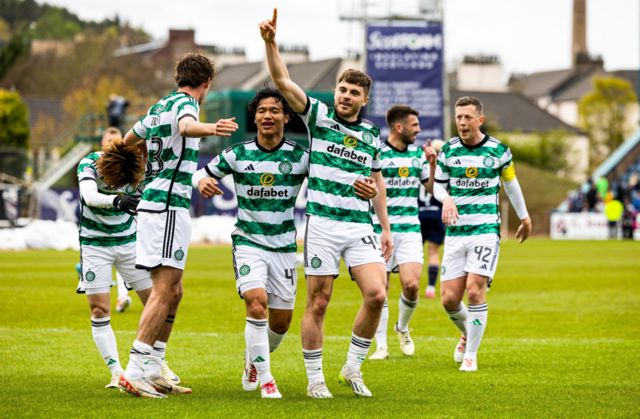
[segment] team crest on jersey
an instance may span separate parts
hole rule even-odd
[[[490,156],[486,156],[483,161],[483,165],[487,168],[493,168],[494,166],[494,158]]]
[[[398,170],[398,174],[399,176],[405,178],[403,177],[408,177],[410,171],[408,167],[400,167]]]
[[[420,160],[416,159],[418,158],[413,158],[415,159],[412,159],[412,166],[417,169],[421,168],[420,167]]]
[[[362,134],[362,140],[367,144],[372,144],[373,142],[373,136],[370,132],[366,131]]]
[[[239,268],[238,272],[241,276],[245,276],[249,274],[251,270],[250,266],[244,264]]]
[[[184,256],[185,256],[184,251],[180,248],[174,252],[174,256],[176,260],[180,261],[183,260]]]
[[[322,261],[319,257],[315,256],[311,259],[311,266],[314,268],[318,268],[322,265]]]
[[[354,148],[357,146],[358,142],[358,141],[356,138],[348,136],[345,136],[343,140],[344,145],[350,148]]]
[[[90,176],[96,176],[96,174],[94,170],[91,166],[88,166],[83,169],[83,173]]]
[[[95,273],[90,270],[88,271],[87,271],[85,275],[85,279],[87,282],[91,282],[95,280]]]
[[[284,161],[279,164],[278,168],[280,172],[281,173],[287,175],[285,174],[290,174],[292,171],[292,166],[290,162]]]
[[[273,185],[275,181],[275,177],[273,174],[269,173],[263,173],[260,177],[260,184],[263,186],[271,186]]]
[[[465,174],[467,178],[476,178],[478,175],[478,168],[476,167],[469,167],[465,170]]]
[[[154,114],[151,118],[150,125],[152,127],[156,126],[160,124],[160,120],[159,116],[155,115]]]

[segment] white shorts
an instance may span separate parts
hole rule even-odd
[[[238,293],[242,296],[248,290],[259,288],[265,289],[269,299],[269,308],[290,310],[294,309],[297,286],[296,257],[296,252],[285,253],[269,251],[246,245],[233,246],[233,261]]]
[[[185,266],[191,234],[191,219],[188,211],[178,211],[172,210],[160,213],[139,212],[137,220],[136,268],[149,270],[161,266],[168,266],[183,270]]]
[[[464,236],[446,236],[444,244],[444,250],[443,259],[441,265],[441,281],[445,281],[464,276],[468,273],[472,273],[484,276],[492,279],[495,273],[499,254],[500,242],[500,238],[494,234],[482,234],[484,235]]]
[[[152,287],[152,282],[150,272],[141,270],[135,268],[136,256],[136,247],[135,243],[130,243],[125,245],[108,247],[84,245],[81,246],[81,272],[83,285],[87,295],[105,293],[109,293],[112,285],[112,268],[115,267],[122,277],[126,284],[138,292]]]
[[[406,263],[413,262],[423,264],[424,260],[424,253],[421,233],[392,233],[394,248],[393,253],[386,265],[387,272],[392,272],[397,273],[400,265]]]
[[[305,275],[339,275],[340,255],[344,259],[345,263],[349,268],[371,263],[385,263],[381,250],[379,236],[374,232],[371,224],[336,221],[317,216],[308,216],[305,237]]]

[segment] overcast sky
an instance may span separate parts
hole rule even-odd
[[[197,43],[245,48],[250,60],[263,59],[263,46],[257,27],[258,22],[270,17],[273,6],[279,7],[278,41],[285,44],[308,45],[313,59],[344,56],[348,49],[358,48],[362,42],[362,31],[357,24],[340,21],[339,15],[354,12],[354,5],[361,6],[364,0],[236,0],[229,1],[208,0],[47,0],[48,3],[64,6],[83,18],[98,20],[118,14],[121,19],[143,28],[155,38],[166,38],[168,28],[191,28],[196,30]],[[444,0],[446,62],[450,66],[468,54],[490,54],[499,56],[505,68],[505,75],[514,72],[529,72],[565,68],[570,65],[572,0]],[[640,0],[587,0],[587,39],[589,50],[592,54],[602,55],[607,69],[638,69],[640,65]],[[418,0],[369,0],[371,13],[389,11],[396,12],[416,10]]]

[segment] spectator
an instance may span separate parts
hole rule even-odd
[[[587,183],[588,183],[588,189],[586,192],[586,203],[588,212],[595,212],[596,208],[596,205],[598,201],[598,192],[594,184],[592,179],[589,179]]]
[[[111,126],[116,127],[122,131],[121,125],[124,119],[129,102],[125,98],[114,93],[112,93],[109,98],[109,102],[107,107],[108,125]]]

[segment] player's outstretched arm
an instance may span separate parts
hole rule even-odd
[[[375,198],[373,198],[373,206],[379,221],[382,228],[382,232],[380,236],[382,251],[385,261],[388,261],[393,252],[393,240],[391,235],[387,209],[386,187],[381,171],[372,172],[372,177],[375,181],[377,186],[378,192]]]
[[[307,97],[305,92],[296,83],[291,80],[287,69],[281,57],[275,40],[277,24],[277,9],[274,9],[272,19],[263,21],[259,24],[260,32],[262,38],[265,43],[267,65],[272,79],[277,88],[282,94],[295,112],[301,113],[306,109],[307,103]]]
[[[238,125],[235,121],[235,117],[219,120],[215,123],[204,123],[197,121],[191,117],[184,117],[178,122],[179,131],[182,136],[194,138],[199,138],[209,136],[229,136],[238,129]]]
[[[208,166],[212,164],[213,160],[208,165],[198,170],[193,174],[192,179],[192,183],[193,187],[197,188],[200,194],[207,198],[212,197],[216,195],[222,195],[223,191],[219,188],[217,179],[210,176],[207,172]]]

